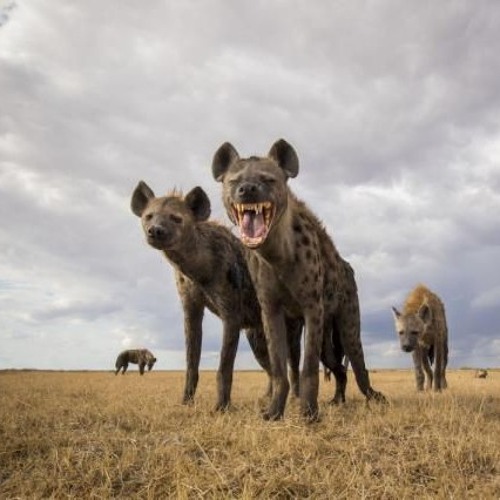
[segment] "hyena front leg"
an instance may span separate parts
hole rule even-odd
[[[223,332],[223,341],[220,362],[217,374],[217,384],[218,398],[215,411],[223,411],[229,408],[232,383],[232,379],[236,354],[239,341],[240,330],[239,329],[239,323],[234,324],[228,321],[224,321]]]
[[[429,349],[427,348],[420,348],[420,345],[415,348],[421,350],[421,355],[423,368],[425,372],[427,381],[426,382],[426,390],[431,390],[433,385],[433,375],[431,365],[430,366]]]
[[[428,355],[418,346],[416,346],[412,353],[412,358],[413,360],[415,377],[417,389],[419,391],[423,391],[425,378],[423,368],[422,370],[423,359]],[[430,376],[431,386],[432,384],[432,373],[431,371]],[[426,367],[426,371],[429,377],[429,374]],[[428,366],[428,359],[427,364]]]
[[[204,310],[204,305],[199,302],[194,302],[186,301],[187,303],[183,304],[184,308],[184,326],[186,353],[186,371],[185,384],[182,403],[189,404],[193,402],[197,387],[199,376],[199,367],[201,354],[202,340],[202,325]]]
[[[434,391],[440,391],[445,388],[444,383],[445,383],[444,372],[444,362],[445,364],[444,356],[445,356],[443,343],[439,342],[436,342],[434,347],[435,349],[435,355],[434,378]]]
[[[268,408],[263,414],[264,420],[277,420],[283,418],[286,402],[290,387],[287,375],[287,334],[284,314],[282,310],[276,307],[269,306],[267,302],[259,299],[262,305],[262,318],[268,347],[271,366],[271,371],[272,389],[271,400]]]
[[[323,334],[324,317],[323,304],[319,302],[313,302],[305,313],[305,336],[304,359],[300,381],[301,407],[302,415],[311,421],[318,420],[319,416],[318,403],[319,377],[319,364]]]

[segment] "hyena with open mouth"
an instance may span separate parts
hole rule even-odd
[[[300,378],[301,406],[303,415],[310,420],[318,419],[319,359],[332,370],[336,378],[337,388],[334,401],[343,401],[346,377],[341,361],[344,353],[349,357],[360,391],[369,399],[386,400],[382,394],[373,390],[365,366],[360,334],[360,319],[357,289],[352,268],[339,254],[322,224],[303,202],[297,199],[287,186],[287,180],[298,175],[299,164],[296,152],[285,140],[279,140],[271,148],[267,157],[240,158],[235,148],[229,143],[223,144],[214,155],[212,169],[214,178],[223,184],[223,201],[229,217],[239,228],[241,242],[253,251],[246,253],[250,272],[255,285],[262,310],[263,323],[269,349],[273,381],[273,397],[264,418],[277,419],[283,417],[289,386],[286,374],[286,355],[285,314],[304,318],[306,331],[303,366]]]

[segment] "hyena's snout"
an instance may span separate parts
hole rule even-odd
[[[236,200],[239,202],[254,203],[260,201],[258,198],[261,194],[261,190],[259,184],[252,182],[243,182],[236,188],[235,193]]]
[[[172,236],[171,232],[165,227],[161,225],[156,224],[152,224],[146,228],[146,234],[148,243],[153,247],[157,249],[163,249],[169,246],[170,242],[171,244]]]
[[[403,351],[408,353],[413,351],[414,347],[415,346],[409,343],[403,343],[401,346],[401,347]]]
[[[154,240],[161,240],[166,238],[167,232],[163,227],[156,225],[152,225],[147,229],[147,233],[148,237],[153,239]]]

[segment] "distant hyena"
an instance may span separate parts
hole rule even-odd
[[[188,403],[193,400],[198,382],[202,340],[202,320],[206,307],[223,321],[223,339],[217,379],[218,395],[216,409],[223,410],[229,407],[234,363],[241,329],[245,329],[252,350],[261,367],[270,375],[270,365],[266,341],[262,327],[260,306],[246,264],[241,243],[227,228],[218,223],[208,220],[211,209],[209,199],[201,187],[196,187],[184,196],[176,192],[157,198],[151,189],[141,180],[132,195],[131,208],[135,215],[140,216],[148,244],[162,252],[175,270],[177,289],[183,306],[187,367],[183,402]],[[289,339],[289,360],[296,383],[294,390],[298,394],[298,374],[299,370],[301,322],[291,320],[287,323]]]
[[[488,373],[486,369],[477,369],[475,372],[474,377],[477,378],[487,378]]]
[[[346,375],[341,360],[344,353],[348,355],[358,386],[367,399],[385,401],[384,396],[372,388],[366,368],[360,334],[360,320],[357,288],[353,269],[340,255],[321,222],[303,202],[296,198],[286,182],[298,174],[299,162],[294,148],[283,139],[274,143],[266,157],[241,158],[231,143],[224,143],[215,153],[212,164],[212,172],[215,180],[222,183],[222,197],[228,216],[239,228],[241,242],[250,250],[246,254],[249,271],[256,288],[261,307],[265,333],[268,342],[273,373],[273,398],[264,417],[268,419],[283,418],[289,387],[286,371],[286,349],[285,316],[303,318],[305,323],[304,357],[300,380],[301,412],[307,418],[314,421],[318,416],[319,360],[323,362],[335,375],[337,386],[334,402],[344,401]]]
[[[115,365],[116,369],[115,371],[115,375],[119,373],[122,368],[122,375],[126,372],[129,363],[138,364],[140,373],[142,376],[144,373],[146,365],[149,372],[152,369],[157,360],[157,359],[149,350],[145,349],[137,349],[133,350],[126,350],[121,352],[118,356]]]
[[[412,352],[415,370],[417,390],[424,390],[424,377],[423,368],[427,376],[426,388],[431,389],[434,381],[434,389],[438,391],[447,387],[445,372],[448,360],[448,333],[444,305],[438,296],[422,285],[418,285],[415,289],[411,291],[406,300],[402,312],[393,307],[395,326],[399,337],[402,350],[406,352]],[[434,378],[431,368],[434,360]]]

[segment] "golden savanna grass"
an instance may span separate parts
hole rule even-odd
[[[190,407],[179,405],[183,384],[183,374],[178,372],[152,372],[140,377],[134,369],[124,376],[103,372],[0,372],[0,498],[346,498],[402,499],[421,498],[500,498],[500,372],[490,371],[488,379],[474,379],[472,371],[450,371],[448,377],[450,389],[442,394],[416,394],[412,371],[378,371],[371,374],[373,385],[390,399],[390,405],[365,404],[349,371],[348,401],[343,407],[331,407],[327,403],[332,394],[331,384],[321,381],[320,392],[322,421],[316,424],[305,424],[299,416],[297,402],[288,402],[285,421],[272,423],[261,421],[258,400],[267,385],[264,373],[236,371],[233,390],[233,409],[225,415],[211,412],[215,399],[215,372],[202,372],[196,404]]]

